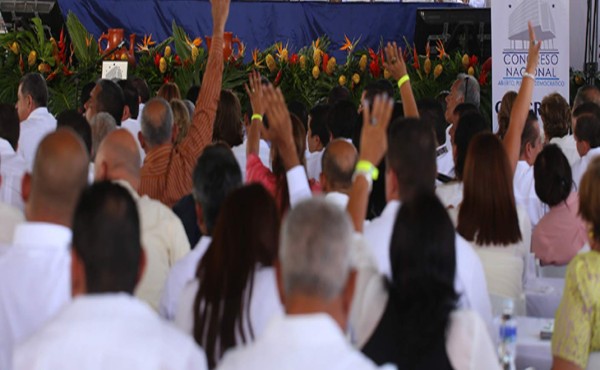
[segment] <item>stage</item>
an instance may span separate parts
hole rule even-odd
[[[290,50],[294,50],[310,44],[320,36],[327,35],[331,40],[330,51],[343,62],[345,53],[338,51],[343,44],[345,34],[352,40],[361,38],[359,46],[368,46],[377,50],[381,41],[398,40],[402,46],[405,39],[412,44],[417,8],[430,7],[451,7],[464,6],[457,4],[416,3],[344,3],[302,2],[232,2],[226,30],[233,32],[247,47],[246,59],[250,57],[250,51],[256,48],[263,50],[277,42],[289,43]],[[127,35],[134,32],[140,38],[146,34],[152,34],[154,40],[163,40],[172,34],[171,29],[173,19],[192,37],[211,35],[211,22],[210,3],[206,1],[174,0],[57,0],[64,17],[71,11],[76,15],[87,29],[97,37],[109,28],[124,28]]]

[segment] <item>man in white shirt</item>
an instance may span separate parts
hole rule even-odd
[[[236,348],[226,353],[217,369],[315,369],[377,369],[376,365],[350,345],[345,336],[356,274],[351,265],[350,249],[353,233],[351,223],[346,213],[323,199],[312,199],[297,205],[288,215],[282,228],[279,253],[278,284],[286,315],[272,319],[261,337],[249,345]]]
[[[578,118],[575,130],[575,136],[578,152],[581,157],[573,166],[573,179],[578,189],[580,184],[581,179],[586,171],[589,164],[595,157],[600,156],[600,119],[593,115],[583,115]]]
[[[320,182],[323,192],[326,193],[325,199],[337,205],[342,209],[345,209],[348,203],[349,193],[352,183],[352,178],[358,158],[358,154],[354,145],[342,139],[335,139],[325,148],[322,161],[322,165],[323,170],[320,176]]]
[[[141,124],[139,118],[141,112],[139,102],[140,99],[137,90],[131,81],[127,80],[121,80],[118,85],[122,88],[124,99],[124,103],[123,116],[121,120],[121,127],[130,132],[135,139],[141,158],[141,163],[143,163],[145,156],[145,152],[137,138],[141,130]]]
[[[0,245],[9,245],[13,240],[13,236],[16,228],[20,223],[24,222],[24,218],[23,213],[19,210],[7,204],[0,201]],[[0,178],[0,186],[3,180],[1,175]],[[0,167],[1,169],[1,162]]]
[[[431,127],[419,120],[410,119],[392,123],[388,131],[386,161],[386,192],[388,203],[381,215],[364,226],[364,237],[369,243],[371,247],[380,272],[389,277],[391,276],[391,267],[389,254],[392,232],[397,212],[403,199],[407,199],[417,192],[422,191],[433,191],[437,172],[435,158],[435,140]],[[481,262],[475,252],[463,238],[456,234],[456,272],[455,287],[460,296],[460,306],[477,312],[491,329],[491,306]]]
[[[308,120],[307,143],[307,153],[306,161],[307,175],[309,179],[319,180],[322,169],[322,159],[324,150],[330,141],[332,136],[327,124],[327,120],[330,109],[330,105],[318,105],[310,111]]]
[[[16,108],[21,123],[19,141],[17,152],[24,158],[30,168],[32,167],[37,148],[44,136],[56,129],[56,119],[49,112],[47,108],[48,98],[48,91],[45,79],[39,73],[29,73],[22,77],[18,89]]]
[[[242,185],[240,168],[231,150],[222,144],[216,144],[207,147],[200,156],[193,173],[193,194],[195,199],[197,222],[203,235],[193,250],[175,264],[169,273],[160,299],[159,310],[160,315],[169,320],[174,320],[180,297],[187,283],[195,279],[198,264],[204,255],[211,242],[211,237],[221,205],[229,193]]]
[[[21,192],[22,178],[28,168],[27,162],[17,153],[20,131],[20,124],[18,115],[16,110],[12,105],[4,104],[0,106],[0,136],[0,175],[2,179],[0,186],[0,202],[3,202],[22,211],[25,209]]]
[[[154,370],[207,369],[205,354],[192,339],[161,319],[145,304],[131,295],[145,268],[145,255],[141,245],[139,212],[129,190],[110,182],[97,182],[83,192],[76,209],[73,226],[72,272],[71,281],[74,300],[66,306],[43,328],[16,348],[13,370],[30,369],[139,369]]]
[[[535,182],[533,174],[533,165],[538,155],[541,151],[543,147],[542,138],[537,118],[533,112],[529,112],[528,116],[521,135],[519,160],[517,163],[513,180],[515,201],[519,205],[526,209],[533,228],[546,213],[546,207],[541,201],[535,191]]]
[[[0,257],[0,368],[9,370],[13,348],[44,325],[70,300],[71,293],[70,274],[70,254],[71,232],[70,228],[77,199],[87,183],[87,172],[88,158],[83,143],[75,134],[68,130],[60,130],[47,136],[41,142],[38,148],[32,174],[26,174],[23,181],[23,193],[26,199],[26,222],[19,225],[16,229],[13,241],[6,251]]]
[[[151,93],[149,88],[145,80],[139,77],[135,77],[130,80],[133,86],[136,90],[139,98],[138,103],[138,114],[136,118],[141,123],[141,114],[146,102],[151,98]]]
[[[139,152],[133,136],[125,130],[116,130],[107,135],[100,145],[95,161],[95,181],[109,180],[117,182],[128,190],[135,201],[140,212],[142,242],[146,258],[146,268],[136,289],[135,295],[157,310],[162,289],[172,266],[190,251],[190,245],[180,220],[172,211],[161,203],[146,196],[140,196],[137,191],[140,181],[140,161]]]

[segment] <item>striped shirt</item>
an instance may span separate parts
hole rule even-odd
[[[139,189],[140,195],[147,195],[162,202],[170,208],[180,199],[192,191],[192,176],[197,159],[205,147],[212,142],[213,128],[222,84],[223,62],[223,37],[214,35],[205,72],[193,117],[192,124],[186,137],[177,146],[167,143],[153,148],[148,152],[141,169],[141,181]]]

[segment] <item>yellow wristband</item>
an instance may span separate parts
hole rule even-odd
[[[401,88],[404,84],[410,80],[410,78],[408,74],[406,74],[398,80],[398,87]]]
[[[261,121],[262,123],[263,119],[263,116],[259,114],[256,113],[251,116],[251,120],[256,120],[254,119]]]
[[[370,162],[365,160],[361,160],[360,162],[359,160],[356,166],[354,171],[359,172],[370,174],[372,179],[375,180],[379,179],[378,178],[379,172],[377,167],[375,166]]]

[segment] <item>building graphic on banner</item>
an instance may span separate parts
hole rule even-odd
[[[494,65],[493,72],[493,93],[494,107],[497,113],[499,109],[500,100],[507,91],[518,91],[527,63],[529,41],[528,22],[531,22],[537,39],[542,42],[537,69],[535,73],[536,79],[532,109],[538,114],[539,103],[544,96],[552,92],[557,92],[569,99],[569,77],[569,0],[515,0],[509,1],[495,2],[492,6],[492,44]],[[496,116],[494,122],[496,127]]]

